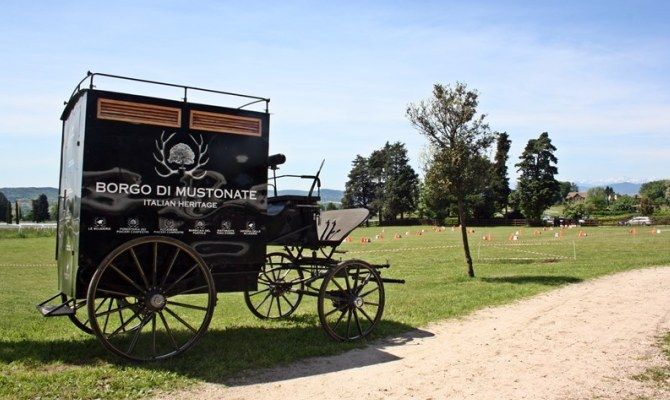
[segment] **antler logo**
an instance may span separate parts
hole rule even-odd
[[[209,162],[209,157],[205,158],[209,146],[204,144],[204,140],[200,134],[199,140],[196,140],[193,135],[189,135],[196,147],[196,153],[187,143],[178,143],[173,146],[167,151],[170,140],[176,135],[176,131],[164,139],[165,132],[163,130],[160,139],[155,141],[156,153],[153,154],[154,159],[160,164],[154,168],[156,173],[160,176],[165,178],[174,175],[184,176],[185,175],[197,180],[201,179],[206,175],[206,171],[199,170]],[[160,168],[165,172],[161,172]]]

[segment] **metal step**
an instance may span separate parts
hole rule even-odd
[[[53,317],[60,316],[75,315],[75,310],[66,304],[60,304],[52,305],[48,304],[46,305],[38,305],[37,308],[44,317]]]

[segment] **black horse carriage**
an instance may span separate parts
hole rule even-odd
[[[283,155],[268,156],[269,128],[269,99],[238,94],[90,72],[74,90],[61,117],[63,121],[57,247],[59,293],[37,306],[44,316],[67,316],[79,329],[96,336],[109,351],[135,361],[159,360],[174,356],[190,348],[207,330],[217,302],[217,293],[242,291],[249,309],[260,319],[286,318],[296,310],[304,296],[316,296],[319,319],[327,335],[339,342],[366,338],[381,319],[385,302],[384,283],[403,281],[381,277],[381,270],[389,265],[373,265],[361,260],[338,261],[338,247],[348,234],[369,217],[366,208],[320,212],[320,168],[316,175],[275,175],[279,165],[286,161]],[[96,89],[94,80],[158,85],[183,90],[183,99],[178,101]],[[277,179],[288,177],[312,180],[308,195],[277,195]],[[215,106],[187,101],[193,93],[225,96],[246,101],[237,108]],[[265,111],[251,111],[246,108],[265,104]],[[272,181],[268,183],[268,169],[273,171]],[[267,245],[275,247],[268,254]]]

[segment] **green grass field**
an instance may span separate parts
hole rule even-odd
[[[315,301],[306,298],[296,314],[286,321],[261,321],[251,316],[240,293],[219,295],[219,302],[208,332],[199,344],[178,359],[143,365],[126,363],[105,351],[94,338],[81,332],[66,318],[42,318],[35,309],[35,304],[57,292],[56,271],[53,260],[54,237],[0,238],[0,398],[135,398],[154,394],[158,391],[179,389],[200,381],[221,382],[248,369],[287,363],[305,357],[333,354],[366,344],[341,344],[330,341],[319,328]],[[342,259],[357,258],[377,263],[389,261],[393,267],[384,271],[384,276],[407,279],[406,285],[387,285],[385,315],[372,339],[399,333],[438,320],[464,315],[479,308],[506,303],[563,285],[629,269],[670,263],[670,227],[660,227],[661,233],[653,236],[648,228],[639,228],[636,236],[631,235],[628,228],[609,227],[585,228],[588,237],[578,238],[579,229],[566,230],[562,238],[554,239],[553,232],[545,231],[536,236],[534,228],[478,228],[470,237],[477,278],[471,279],[466,276],[459,231],[434,232],[429,226],[421,237],[415,234],[423,227],[385,228],[383,241],[374,241],[381,228],[362,228],[353,233],[354,242],[343,244],[342,249],[350,251]],[[519,229],[519,241],[509,243],[508,236]],[[360,236],[372,237],[374,243],[360,244]],[[492,242],[481,240],[490,233]],[[393,239],[395,234],[401,234],[402,239]]]

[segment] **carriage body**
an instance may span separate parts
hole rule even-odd
[[[84,298],[92,273],[107,254],[126,241],[144,236],[158,235],[178,239],[193,248],[210,266],[218,291],[240,291],[254,287],[256,275],[265,258],[266,239],[267,173],[269,114],[265,113],[153,98],[122,93],[82,89],[71,99],[62,116],[63,132],[57,252],[60,291],[72,298]]]

